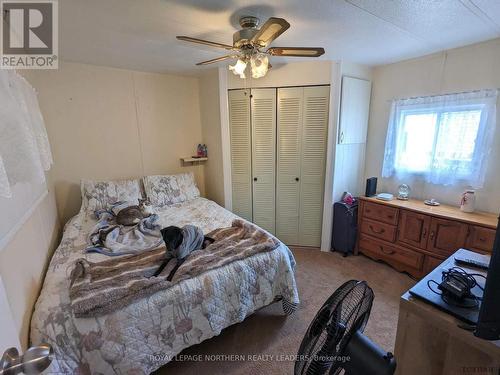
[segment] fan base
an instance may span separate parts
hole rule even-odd
[[[260,23],[260,19],[256,17],[252,16],[244,16],[240,18],[239,23],[242,28],[257,28]]]

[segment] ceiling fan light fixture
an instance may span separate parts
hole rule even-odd
[[[238,59],[236,63],[233,65],[229,65],[229,70],[233,72],[235,75],[239,75],[242,79],[246,78],[245,75],[245,70],[247,66],[247,63],[241,59]]]
[[[266,54],[259,53],[251,57],[250,61],[251,65],[251,68],[252,78],[259,78],[264,76],[267,74],[269,67],[269,60]]]

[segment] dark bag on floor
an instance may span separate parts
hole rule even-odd
[[[357,233],[358,202],[356,201],[350,206],[343,202],[338,202],[334,203],[333,225],[332,246],[332,250],[342,252],[345,256],[353,252],[355,246]]]

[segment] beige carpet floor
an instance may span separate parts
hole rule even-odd
[[[350,279],[366,280],[375,292],[374,306],[365,333],[386,350],[393,351],[397,325],[399,297],[415,283],[411,278],[394,270],[388,266],[371,260],[361,255],[344,257],[337,253],[327,253],[312,249],[293,249],[297,264],[296,276],[301,302],[300,308],[291,317],[282,316],[280,303],[276,303],[258,311],[243,322],[227,328],[220,335],[185,350],[180,354],[213,358],[217,355],[236,355],[245,357],[246,361],[178,361],[170,362],[155,373],[159,375],[241,374],[293,374],[293,362],[284,356],[292,356],[296,354],[306,330],[316,313],[328,297],[344,282]],[[248,360],[249,356],[253,356],[256,360]]]

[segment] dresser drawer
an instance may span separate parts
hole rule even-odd
[[[493,229],[477,226],[469,226],[470,229],[466,247],[471,250],[476,250],[481,252],[492,253],[493,247],[496,233],[497,232]]]
[[[365,234],[379,238],[390,242],[394,242],[396,238],[396,227],[389,224],[374,221],[366,219],[364,219],[361,224],[361,232]]]
[[[378,204],[370,202],[365,202],[363,208],[363,217],[389,224],[396,225],[398,221],[398,209],[396,208],[387,206],[382,204]]]
[[[436,268],[442,263],[444,262],[444,260],[430,256],[425,256],[425,257],[423,269],[423,275],[426,275],[432,271]]]
[[[424,255],[408,249],[385,244],[369,238],[364,235],[361,235],[359,245],[360,250],[363,252],[367,252],[367,255],[371,255],[378,259],[387,261],[388,263],[395,262],[405,265],[417,270],[421,269]]]

